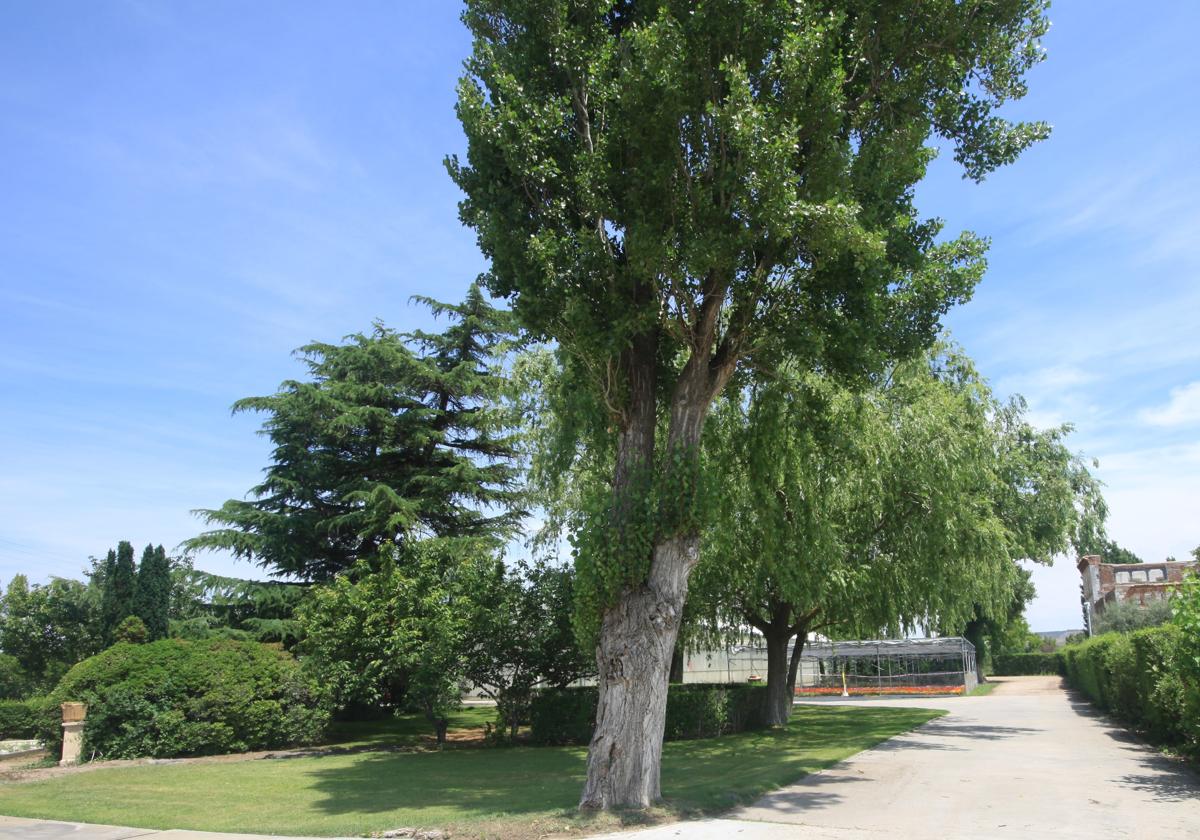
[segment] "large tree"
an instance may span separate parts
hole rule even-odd
[[[170,601],[172,592],[171,579],[171,564],[163,546],[146,545],[137,572],[135,599],[132,613],[141,619],[146,628],[150,641],[166,638],[169,630]]]
[[[998,404],[964,355],[945,345],[924,358],[898,365],[868,387],[847,386],[819,373],[797,375],[786,370],[726,393],[711,424],[705,447],[725,478],[725,493],[713,521],[695,581],[712,625],[754,627],[765,639],[768,655],[769,718],[775,725],[787,722],[804,638],[814,630],[841,637],[895,635],[921,628],[958,632],[977,620],[980,636],[1006,624],[1032,594],[1018,560],[1048,561],[1066,548],[1099,489],[1082,462],[1062,444],[1067,427],[1036,431],[1024,419],[1023,403]]]
[[[710,405],[742,363],[867,371],[929,344],[946,309],[968,297],[982,270],[983,244],[971,235],[939,241],[940,222],[918,218],[912,194],[942,139],[970,178],[978,180],[1046,134],[1045,124],[1010,124],[995,113],[1000,105],[1025,94],[1024,73],[1040,59],[1046,0],[706,0],[467,0],[464,18],[474,40],[459,91],[458,112],[468,140],[467,161],[449,160],[450,173],[466,194],[460,211],[493,266],[484,282],[507,299],[530,334],[557,342],[573,384],[576,429],[589,446],[614,452],[608,503],[596,507],[578,546],[579,591],[594,612],[600,698],[581,807],[644,807],[658,799],[668,669],[692,569],[700,557],[699,443]]]
[[[487,541],[475,538],[433,538],[398,546],[384,545],[372,566],[342,573],[327,584],[314,587],[297,613],[306,633],[303,647],[310,663],[341,705],[356,702],[420,708],[435,730],[439,745],[444,743],[451,710],[459,705],[476,645],[473,630],[486,620],[485,612],[497,585],[503,580],[503,566]]]
[[[218,509],[197,511],[207,523],[220,526],[184,543],[188,549],[222,549],[259,563],[278,575],[309,581],[325,581],[363,559],[373,560],[383,544],[435,536],[489,537],[499,543],[510,534],[521,516],[515,509],[513,446],[498,395],[503,381],[496,367],[498,348],[508,329],[508,313],[493,308],[475,285],[460,306],[426,301],[436,314],[450,317],[450,329],[440,334],[400,334],[377,323],[372,333],[352,335],[342,344],[311,343],[297,351],[309,369],[309,380],[284,382],[275,395],[239,400],[233,410],[265,413],[263,432],[275,445],[264,481],[251,490],[251,500],[229,500]]]
[[[112,644],[116,627],[127,617],[135,613],[135,602],[137,581],[133,545],[128,541],[120,541],[116,550],[109,550],[96,578],[101,592],[101,619],[104,637],[107,643]]]

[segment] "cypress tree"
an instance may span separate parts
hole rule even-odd
[[[161,545],[156,548],[148,544],[144,550],[137,574],[135,613],[142,621],[147,629],[149,642],[164,638],[168,635],[169,604],[171,591],[170,566],[165,550]]]
[[[104,565],[105,574],[102,604],[103,629],[106,643],[112,644],[116,628],[123,619],[135,612],[136,576],[133,545],[128,541],[120,541],[115,552],[110,551]]]

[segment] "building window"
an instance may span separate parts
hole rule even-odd
[[[1146,570],[1136,570],[1132,572],[1132,580],[1135,582],[1147,582],[1147,574]]]
[[[1130,583],[1130,573],[1127,571],[1118,571],[1115,576],[1116,582],[1120,584],[1121,583]]]
[[[1165,580],[1165,570],[1161,568],[1156,568],[1148,570],[1148,579],[1152,582],[1156,582]]]

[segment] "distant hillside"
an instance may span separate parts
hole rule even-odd
[[[1036,634],[1047,640],[1053,641],[1057,647],[1063,646],[1069,636],[1086,633],[1083,629],[1070,629],[1072,630],[1048,631],[1038,631]]]

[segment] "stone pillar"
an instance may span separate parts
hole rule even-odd
[[[60,766],[74,765],[80,763],[83,741],[83,733],[87,708],[86,704],[80,703],[64,703],[61,705],[63,734],[62,755]]]

